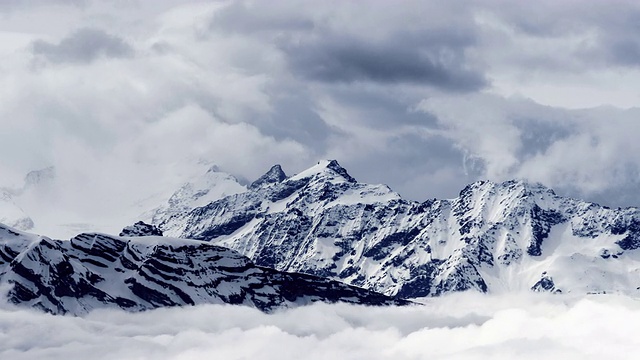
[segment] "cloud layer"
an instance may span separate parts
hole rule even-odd
[[[371,308],[358,306],[317,304],[266,315],[250,308],[217,305],[155,310],[136,314],[114,311],[95,312],[84,318],[53,316],[26,310],[0,309],[0,354],[3,358],[22,359],[70,359],[90,357],[94,359],[251,359],[325,359],[329,358],[352,359],[535,359],[542,358],[585,359],[632,359],[640,343],[636,335],[640,328],[640,306],[631,299],[613,296],[573,299],[565,297],[534,296],[486,297],[475,293],[429,300],[426,306],[401,308]]]

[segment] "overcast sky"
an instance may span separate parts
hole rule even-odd
[[[323,158],[336,158],[359,181],[386,184],[409,199],[453,197],[468,183],[480,179],[501,181],[517,177],[542,182],[558,192],[616,206],[640,204],[640,109],[640,4],[636,1],[385,1],[247,1],[7,0],[0,2],[0,183],[14,183],[30,170],[54,164],[79,194],[133,189],[202,160],[218,164],[222,169],[251,181],[279,162],[289,174],[299,172]]]

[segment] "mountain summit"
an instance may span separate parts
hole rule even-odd
[[[265,174],[249,185],[249,189],[257,189],[261,187],[276,183],[279,183],[286,179],[287,177],[279,164],[276,164]]]

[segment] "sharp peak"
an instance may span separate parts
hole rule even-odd
[[[280,164],[276,164],[272,166],[267,173],[267,174],[272,173],[280,173],[284,174],[284,170],[282,168]]]
[[[324,173],[328,170],[333,173],[338,175],[343,178],[347,181],[353,183],[358,182],[348,174],[347,170],[340,165],[337,160],[333,159],[328,159],[326,160],[322,160],[317,162],[317,164],[307,169],[292,177],[292,179],[298,179],[305,178],[318,175],[319,174]]]
[[[342,176],[347,180],[350,182],[356,182],[356,180],[348,174],[347,170],[339,164],[337,160],[333,159],[334,160],[327,160],[328,162],[326,165],[327,168],[332,170]]]
[[[249,185],[249,189],[255,189],[260,188],[267,185],[275,183],[279,183],[285,180],[287,177],[280,164],[276,164],[271,167],[266,173],[256,180]]]

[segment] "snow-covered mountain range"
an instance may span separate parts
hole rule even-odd
[[[153,222],[158,228],[140,222],[123,230],[119,237],[99,234],[81,234],[66,242],[28,234],[3,226],[0,230],[0,282],[15,284],[8,296],[11,301],[43,308],[49,312],[79,314],[95,308],[109,306],[141,310],[160,306],[217,302],[243,303],[265,309],[317,300],[347,300],[363,303],[388,303],[394,301],[374,293],[401,298],[416,298],[472,289],[483,292],[539,291],[585,293],[620,292],[630,294],[640,291],[640,211],[635,208],[615,209],[560,196],[544,186],[516,180],[499,183],[481,181],[470,184],[453,200],[406,201],[386,186],[360,183],[335,161],[327,160],[289,178],[278,164],[248,186],[215,167],[183,184],[159,206],[157,202],[138,218]],[[27,228],[29,217],[12,201],[21,192],[4,190],[1,215],[24,220]],[[30,175],[23,192],[51,177]],[[356,286],[350,287],[326,278]]]
[[[336,279],[386,294],[409,298],[438,295],[447,292],[473,289],[484,292],[501,292],[526,290],[587,293],[617,292],[634,293],[640,288],[640,214],[637,208],[613,209],[569,198],[560,197],[544,186],[523,181],[496,183],[481,181],[469,185],[454,199],[419,202],[405,200],[386,186],[359,183],[335,161],[324,161],[294,176],[287,177],[278,165],[245,190],[204,204],[197,192],[180,190],[172,197],[174,203],[180,204],[180,211],[158,211],[152,219],[169,236],[203,240],[238,251],[259,265],[291,272],[299,272]]]
[[[265,311],[317,301],[334,302],[338,301],[371,305],[407,304],[406,302],[338,282],[303,274],[287,273],[254,265],[249,259],[232,250],[204,242],[147,235],[158,235],[157,229],[139,223],[122,231],[135,236],[121,237],[98,234],[81,234],[65,241],[25,233],[0,224],[0,283],[3,289],[9,289],[6,297],[12,303],[38,308],[51,313],[80,315],[99,308],[119,308],[135,311],[167,306],[219,303],[241,304],[258,308]]]

